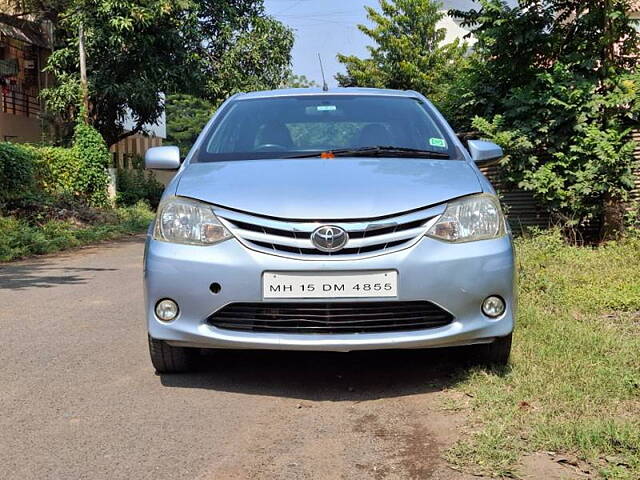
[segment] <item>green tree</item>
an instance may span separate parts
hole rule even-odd
[[[182,157],[186,155],[214,111],[213,105],[208,101],[191,95],[183,94],[175,94],[167,97],[166,104],[167,136],[167,142],[180,148]]]
[[[521,0],[517,6],[511,7],[501,0],[481,0],[481,9],[465,12],[453,12],[473,28],[477,39],[475,59],[461,76],[465,81],[457,97],[457,109],[479,116],[472,125],[489,138],[507,137],[516,140],[518,146],[502,163],[504,175],[513,183],[532,192],[569,226],[585,226],[601,220],[604,226],[603,236],[607,237],[621,225],[623,201],[632,185],[631,167],[633,144],[627,135],[638,121],[640,80],[639,69],[640,37],[628,15],[628,0]]]
[[[217,103],[236,92],[272,89],[277,88],[285,81],[288,76],[291,62],[291,50],[293,46],[294,38],[291,30],[278,21],[270,17],[256,17],[246,25],[246,29],[238,34],[230,41],[226,41],[226,49],[222,51],[215,51],[218,56],[211,54],[207,54],[205,73],[207,78],[205,86],[205,95],[211,102]]]
[[[374,45],[368,47],[370,57],[363,59],[353,56],[338,55],[338,60],[346,66],[346,74],[338,74],[336,78],[341,86],[377,87],[416,90],[438,103],[459,66],[467,49],[466,45],[457,40],[449,44],[444,44],[446,30],[436,25],[444,16],[441,2],[430,0],[380,0],[380,11],[366,5],[367,17],[374,26],[358,25],[359,29],[373,41]]]
[[[162,92],[169,94],[177,92],[191,93],[216,103],[237,91],[278,87],[288,74],[293,37],[291,31],[275,20],[264,15],[262,0],[57,0],[55,4],[59,11],[52,13],[47,2],[32,1],[32,8],[41,10],[42,17],[55,18],[57,45],[46,67],[56,75],[56,84],[42,93],[50,114],[62,128],[58,130],[67,137],[78,114],[79,94],[78,29],[81,24],[85,32],[90,101],[89,119],[110,145],[127,136],[144,130],[146,125],[155,123],[163,112]],[[124,123],[128,113],[135,123],[132,129],[124,129]]]
[[[193,72],[197,72],[198,63],[193,53],[199,47],[198,20],[188,0],[171,1],[165,0],[73,0],[68,3],[57,29],[60,44],[50,57],[47,68],[57,77],[56,85],[44,91],[43,96],[50,111],[58,115],[62,122],[71,123],[77,115],[79,102],[78,29],[82,23],[85,32],[90,99],[89,119],[110,145],[129,135],[142,131],[145,124],[154,124],[163,112],[162,92],[175,91],[194,78]],[[125,131],[124,120],[129,112],[134,122],[134,128]]]
[[[300,88],[321,87],[318,83],[313,80],[308,79],[305,75],[296,75],[290,72],[290,74],[282,86],[285,88]]]

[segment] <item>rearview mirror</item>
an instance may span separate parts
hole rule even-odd
[[[478,164],[482,164],[497,160],[504,156],[502,148],[496,144],[492,142],[477,140],[468,140],[468,148],[472,159]]]
[[[161,146],[157,147],[153,147],[147,150],[145,154],[145,169],[174,170],[180,168],[180,152],[178,147],[174,146]]]

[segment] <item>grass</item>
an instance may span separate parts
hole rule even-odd
[[[92,224],[74,222],[67,220],[50,220],[40,225],[35,225],[22,218],[10,217],[0,217],[0,261],[5,262],[34,255],[52,253],[66,249],[117,238],[127,234],[137,233],[145,230],[154,217],[153,213],[146,204],[141,202],[133,206],[117,208],[101,216],[99,220]]]
[[[459,388],[467,394],[477,428],[448,453],[449,460],[458,466],[494,476],[517,476],[517,462],[524,452],[552,451],[572,454],[589,464],[596,476],[608,479],[640,479],[640,238],[634,237],[596,248],[574,247],[564,244],[559,235],[552,233],[517,240],[520,304],[511,365],[502,371],[475,370],[461,374]]]

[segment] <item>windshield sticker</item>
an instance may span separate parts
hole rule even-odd
[[[440,138],[430,138],[429,141],[430,146],[445,148],[447,147],[446,141],[444,139]]]
[[[334,111],[336,110],[336,106],[332,105],[320,105],[322,106],[317,106],[317,111]]]

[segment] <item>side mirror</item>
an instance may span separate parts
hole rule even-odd
[[[161,146],[157,147],[153,147],[147,150],[145,154],[145,169],[171,170],[177,170],[180,166],[180,152],[178,147],[174,146]]]
[[[468,140],[468,148],[472,159],[479,164],[484,164],[500,158],[504,156],[502,148],[496,144],[492,142],[477,140]]]

